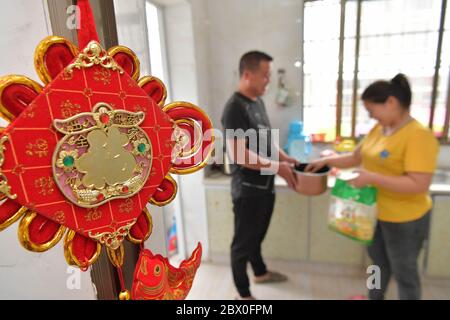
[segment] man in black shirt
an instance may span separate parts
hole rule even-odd
[[[261,244],[267,232],[272,214],[275,200],[274,178],[276,173],[285,179],[289,187],[294,189],[296,182],[292,168],[297,161],[282,151],[274,140],[270,124],[263,101],[260,97],[264,94],[270,81],[272,57],[262,52],[252,51],[243,55],[239,64],[240,78],[238,91],[234,93],[227,103],[223,112],[222,119],[227,145],[227,152],[232,162],[232,181],[231,190],[233,202],[234,220],[234,235],[231,247],[231,259],[233,278],[241,299],[254,299],[250,292],[249,281],[246,270],[247,262],[250,262],[254,272],[256,283],[265,283],[287,280],[285,276],[277,272],[267,270],[261,254]]]

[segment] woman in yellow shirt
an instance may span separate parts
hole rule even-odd
[[[439,149],[439,145],[431,130],[423,126],[410,115],[410,108],[412,96],[409,82],[403,74],[398,74],[390,81],[377,81],[366,88],[362,95],[362,99],[367,110],[372,118],[376,119],[378,123],[351,154],[333,156],[316,160],[306,170],[315,171],[326,165],[341,168],[349,168],[358,167],[359,176],[349,182],[355,187],[363,187],[367,185],[374,185],[378,191],[377,201],[378,221],[373,243],[368,247],[368,252],[374,264],[381,268],[381,288],[369,289],[369,299],[383,299],[392,274],[398,283],[399,299],[421,299],[421,286],[417,263],[418,257],[428,233],[432,202],[428,192],[436,166]]]

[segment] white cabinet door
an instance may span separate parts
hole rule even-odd
[[[232,209],[232,201],[229,189],[210,188],[206,188],[206,202],[208,226],[208,238],[210,254],[213,256],[218,255],[229,255],[232,238],[233,237],[234,215]]]
[[[307,260],[308,250],[308,229],[309,225],[308,218],[309,209],[308,204],[308,197],[302,196],[290,190],[285,190],[277,190],[275,207],[270,226],[266,237],[263,243],[263,256],[268,258],[290,260]]]
[[[434,196],[434,207],[432,212],[430,229],[430,233],[427,254],[427,260],[426,275],[432,277],[450,277],[450,196]]]
[[[309,211],[308,204],[308,198],[289,190],[280,190],[276,195],[276,201],[274,211],[267,235],[262,245],[263,257],[270,259],[301,260],[307,260],[308,246],[308,215]],[[208,223],[208,228],[210,251],[213,256],[224,255],[228,256],[233,235],[234,217],[232,209],[232,203],[229,189],[222,189],[206,188]]]
[[[333,231],[328,228],[328,213],[330,198],[330,191],[325,194],[315,197],[311,197],[310,230],[310,249],[309,260],[316,262],[334,263],[358,266],[363,266],[364,262],[364,258],[365,246],[355,241],[345,237]]]

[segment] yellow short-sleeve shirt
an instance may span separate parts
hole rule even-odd
[[[362,164],[363,168],[369,171],[389,176],[401,176],[408,172],[429,173],[433,173],[436,168],[439,149],[439,144],[437,140],[433,135],[432,131],[422,125],[417,120],[413,120],[390,136],[384,136],[381,124],[376,125],[364,139],[361,144],[361,150]],[[408,194],[393,192],[377,186],[378,192],[377,200],[378,214],[378,219],[382,221],[398,223],[412,221],[420,218],[430,210],[432,206],[432,200],[428,193]]]

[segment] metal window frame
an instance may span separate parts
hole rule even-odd
[[[346,0],[341,0],[341,4],[340,11],[341,15],[340,22],[339,49],[339,62],[338,73],[337,90],[336,113],[336,138],[339,138],[341,134],[342,115],[343,95],[343,75],[344,53],[344,48],[345,26],[345,14]]]
[[[343,74],[345,31],[345,8],[347,1],[357,1],[357,17],[355,49],[354,74],[353,81],[351,137],[347,138],[356,139],[357,102],[358,96],[359,53],[361,37],[361,23],[362,3],[369,0],[341,0],[340,12],[341,16],[340,21],[339,50],[339,64],[337,84],[336,111],[336,138],[342,138],[341,135],[343,104]],[[440,20],[438,34],[438,42],[436,54],[435,71],[433,78],[432,93],[430,108],[429,126],[432,130],[435,119],[436,103],[438,95],[439,73],[441,66],[442,47],[447,5],[447,0],[442,0],[440,16]],[[446,108],[446,112],[444,122],[443,136],[440,140],[441,144],[450,144],[449,134],[450,126],[450,67],[449,69]],[[308,2],[318,1],[316,0],[304,0],[304,4]]]
[[[449,134],[450,114],[450,68],[449,66],[448,81],[447,93],[446,104],[446,111],[444,119],[444,125],[443,136],[441,139],[441,143],[446,144],[450,144]],[[444,28],[445,27],[445,22],[447,5],[447,1],[443,0],[442,2],[441,15],[441,23]],[[443,37],[443,33],[446,31],[443,28],[441,36]],[[439,56],[439,62],[440,60],[441,56],[440,58]],[[439,69],[437,73],[439,74]]]
[[[352,115],[351,134],[352,138],[356,138],[356,125],[357,111],[358,89],[358,81],[359,63],[360,43],[361,35],[360,37],[361,29],[361,18],[362,4],[362,0],[357,0],[357,17],[356,28],[355,53],[354,72],[353,83],[352,106]]]
[[[443,141],[444,143],[448,144],[450,143],[449,134],[450,113],[450,69],[449,67],[448,80],[447,94],[446,107],[446,113],[444,121]]]
[[[441,66],[441,59],[443,39],[443,35],[444,31],[445,23],[446,10],[447,0],[442,0],[441,10],[438,39],[435,66],[435,70],[433,78],[432,93],[430,109],[429,128],[432,129],[434,124],[436,106],[436,102],[438,94],[439,77],[439,73]],[[441,138],[441,142],[447,142],[447,135],[445,135]],[[448,101],[447,104],[447,111],[446,113],[448,117]]]

